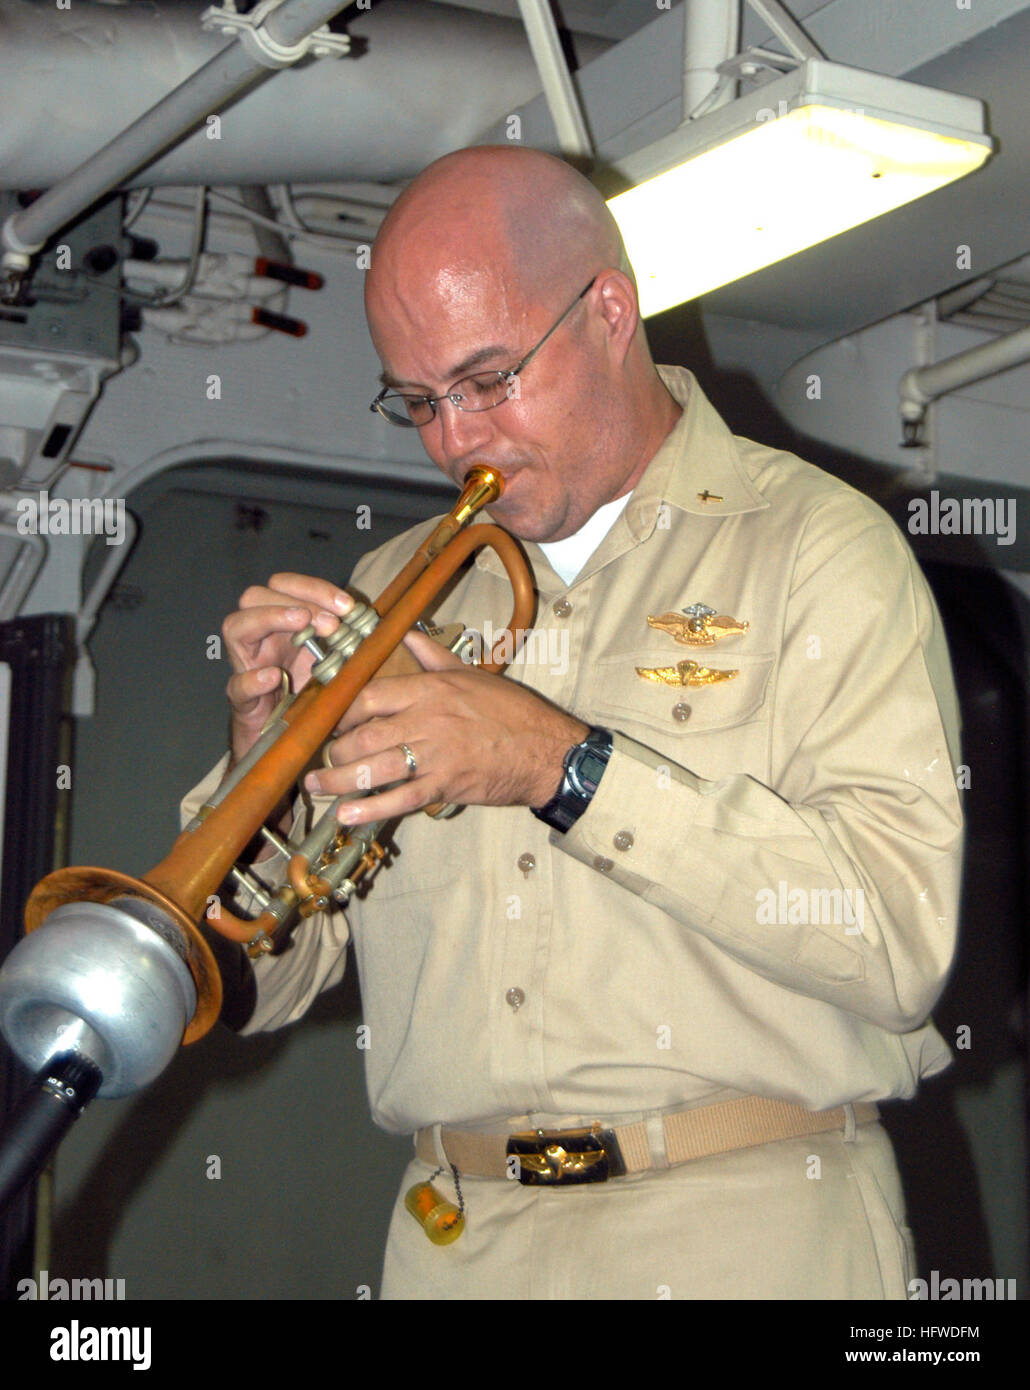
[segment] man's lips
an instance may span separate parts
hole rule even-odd
[[[506,470],[484,461],[478,460],[475,464],[471,465],[461,482],[460,486],[464,487],[468,481],[468,475],[474,467],[488,467],[499,476],[502,482],[502,489],[498,501],[502,501],[516,478],[524,471],[520,467],[512,471]],[[496,502],[492,505],[497,506]]]

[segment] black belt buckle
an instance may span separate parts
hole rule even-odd
[[[565,1187],[605,1181],[609,1178],[624,1175],[625,1167],[614,1132],[595,1126],[591,1128],[547,1131],[540,1130],[511,1134],[507,1143],[508,1171],[524,1185],[559,1186]]]

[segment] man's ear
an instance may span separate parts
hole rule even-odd
[[[609,349],[620,364],[629,350],[640,321],[639,309],[636,289],[631,279],[623,272],[613,267],[599,273],[594,290],[608,337]]]

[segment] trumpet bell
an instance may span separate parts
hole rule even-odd
[[[197,1006],[197,991],[184,955],[179,928],[155,905],[138,899],[122,898],[107,903],[76,901],[56,908],[47,919],[46,930],[32,932],[13,949],[0,973],[0,1030],[19,1059],[33,1071],[42,1068],[55,1054],[71,1050],[90,1058],[103,1073],[100,1097],[128,1096],[157,1077],[174,1057]]]

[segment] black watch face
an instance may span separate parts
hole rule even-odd
[[[568,771],[568,780],[577,793],[588,796],[593,795],[607,765],[607,756],[600,754],[592,748],[585,748],[570,765]]]

